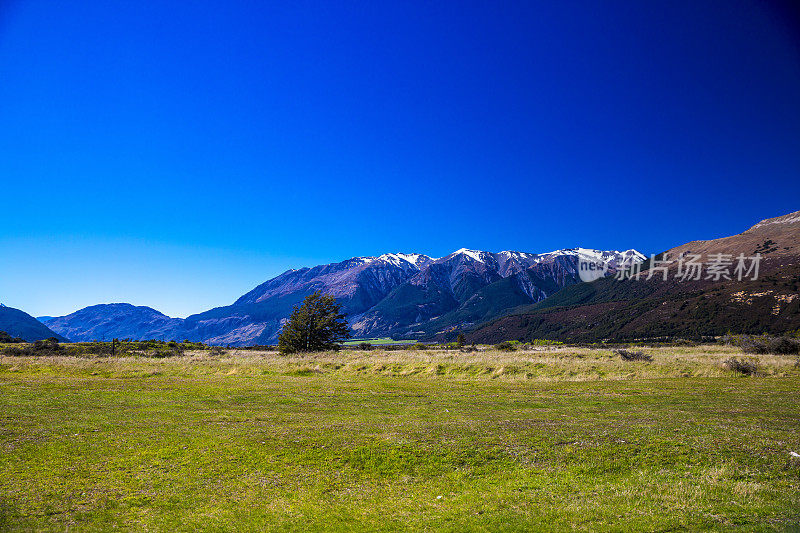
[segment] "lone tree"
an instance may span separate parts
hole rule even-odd
[[[466,340],[465,336],[462,332],[458,332],[456,343],[458,347],[462,347],[466,344]]]
[[[282,353],[321,351],[335,348],[338,343],[350,337],[348,325],[339,305],[333,296],[323,295],[319,290],[306,297],[301,307],[295,306],[289,320],[283,328],[279,337],[278,349]]]

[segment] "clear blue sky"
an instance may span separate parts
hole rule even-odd
[[[0,0],[0,174],[4,200],[0,216],[0,301],[35,315],[61,315],[97,302],[126,301],[181,316],[229,303],[257,284],[289,268],[390,251],[414,251],[440,257],[460,247],[538,252],[575,246],[657,252],[689,240],[738,233],[760,219],[800,210],[800,43],[790,10],[761,1],[412,2],[104,1],[70,2]]]

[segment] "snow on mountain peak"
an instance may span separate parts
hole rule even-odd
[[[646,256],[640,252],[634,249],[629,249],[619,253],[625,257],[632,257],[639,260],[640,261],[644,261],[646,258]]]
[[[486,252],[477,251],[475,250],[471,250],[466,248],[462,248],[450,254],[451,256],[458,255],[463,255],[467,256],[476,261],[481,263],[485,262],[485,257]]]
[[[625,251],[607,250],[600,250],[578,247],[557,250],[540,255],[541,258],[550,258],[558,256],[574,256],[582,258],[604,262],[617,259],[637,261],[638,262],[644,261],[646,257],[638,251],[631,249]]]
[[[497,255],[502,257],[505,259],[512,259],[510,258],[519,259],[532,259],[536,257],[536,254],[526,253],[527,252],[507,251],[502,251],[496,254]]]
[[[417,267],[421,264],[431,259],[423,254],[409,253],[411,254],[403,253],[387,253],[379,256],[376,259],[385,261],[396,266],[403,266],[403,263],[407,263]]]

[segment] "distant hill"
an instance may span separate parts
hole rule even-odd
[[[68,340],[63,336],[54,332],[36,319],[21,310],[0,305],[0,331],[5,331],[12,337],[18,337],[30,342],[55,337],[62,341]]]
[[[109,340],[117,338],[169,340],[178,339],[183,325],[183,320],[169,317],[149,307],[132,305],[127,303],[113,303],[90,306],[63,317],[41,318],[45,325],[76,342],[98,340]]]
[[[762,221],[740,234],[720,239],[690,242],[659,255],[656,260],[668,260],[700,254],[705,262],[716,254],[728,254],[734,258],[740,254],[750,257],[758,253],[762,256],[758,279],[728,280],[705,279],[680,281],[676,278],[677,262],[669,266],[667,282],[659,270],[650,280],[645,279],[651,264],[643,263],[641,280],[620,280],[606,278],[590,283],[575,284],[536,304],[519,307],[472,330],[466,335],[469,341],[492,343],[511,339],[526,340],[544,338],[573,341],[625,340],[666,336],[694,337],[706,335],[720,335],[730,331],[737,333],[781,333],[800,329],[800,211]],[[735,264],[729,267],[732,275]]]

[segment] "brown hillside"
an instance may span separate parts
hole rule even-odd
[[[661,257],[671,261],[667,281],[658,272],[648,281],[646,264],[639,280],[622,281],[606,278],[590,284],[581,284],[563,289],[549,299],[478,327],[467,336],[473,342],[497,342],[510,339],[527,340],[542,338],[576,341],[623,340],[669,336],[692,337],[723,334],[728,331],[740,333],[780,333],[800,329],[800,211],[782,216],[762,221],[740,234],[718,239],[690,242],[667,251]],[[714,254],[728,254],[734,259],[730,269],[731,280],[708,280],[705,269],[700,280],[676,280],[677,259],[698,253],[705,265]],[[740,254],[750,257],[760,253],[761,259],[758,278],[754,280],[746,276],[739,282],[734,273],[735,259]]]

